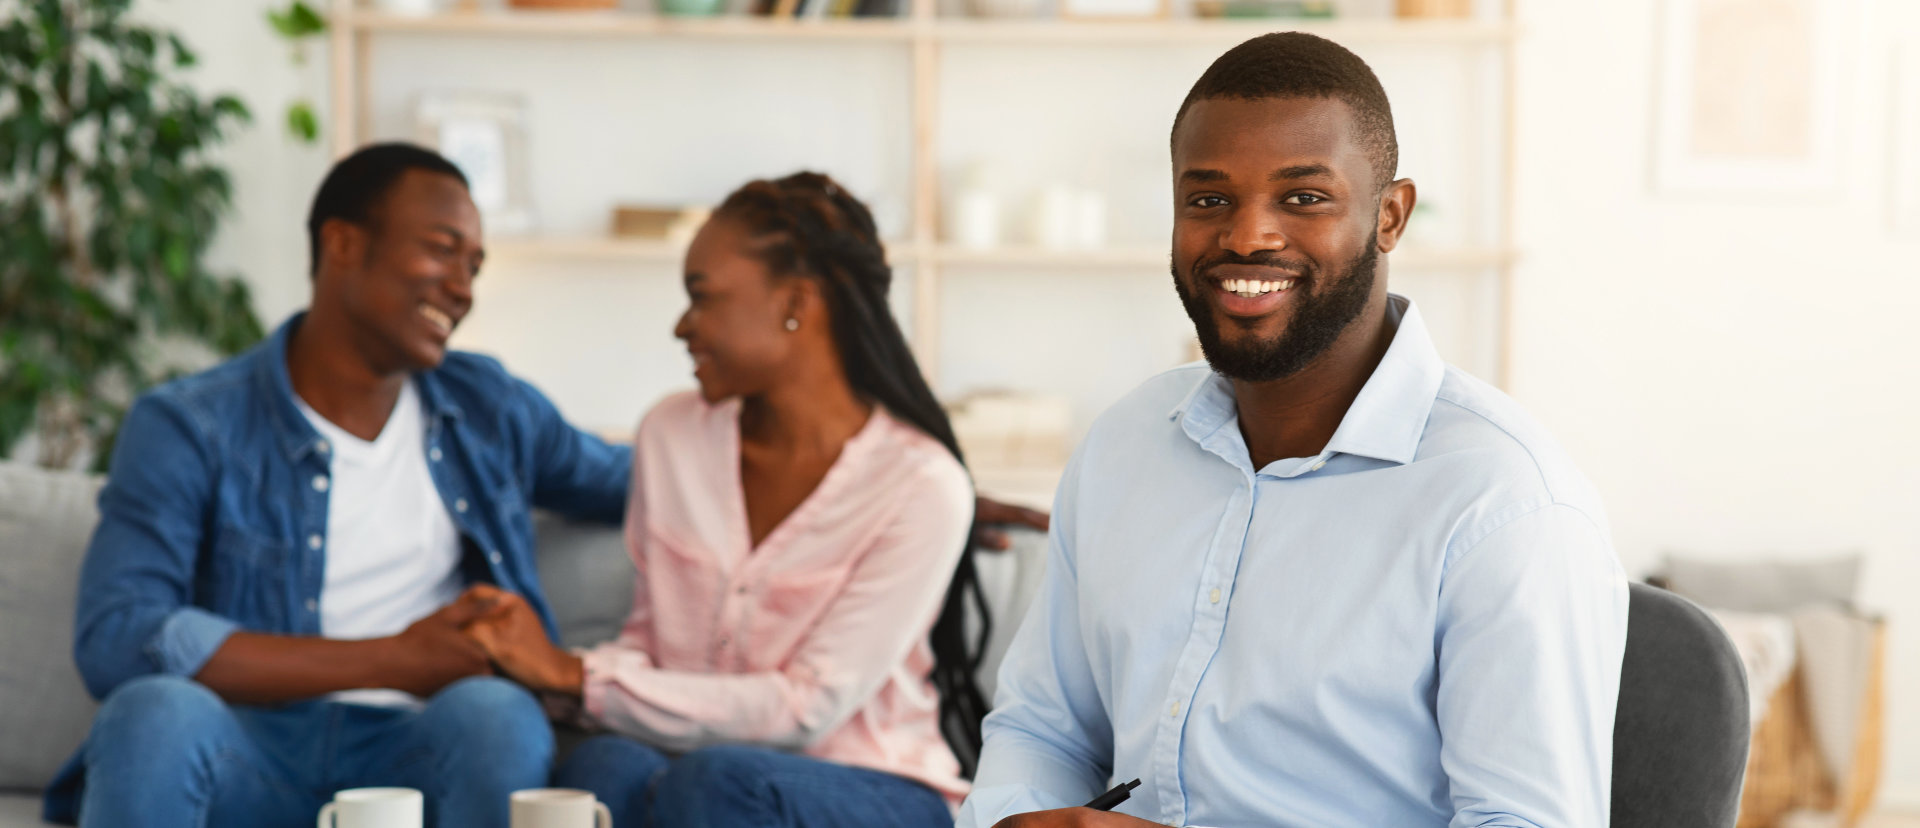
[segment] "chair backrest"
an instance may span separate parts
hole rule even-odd
[[[1640,828],[1732,828],[1736,822],[1750,739],[1747,679],[1737,650],[1716,621],[1700,607],[1673,593],[1643,584],[1630,584],[1629,622],[1615,723],[1611,808],[1611,825]]]

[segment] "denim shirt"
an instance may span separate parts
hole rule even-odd
[[[286,361],[287,343],[305,314],[296,314],[260,345],[221,366],[150,390],[139,398],[124,419],[99,502],[100,516],[81,571],[74,643],[75,660],[89,692],[100,700],[131,679],[150,674],[195,675],[236,630],[285,635],[318,636],[327,544],[330,448],[297,408]],[[427,419],[425,451],[434,483],[463,539],[462,573],[469,582],[486,581],[524,596],[556,638],[554,619],[537,577],[531,507],[617,524],[622,517],[630,480],[631,452],[571,427],[542,394],[486,356],[450,351],[440,367],[414,376]],[[70,813],[78,768],[75,760],[49,790],[48,814]]]

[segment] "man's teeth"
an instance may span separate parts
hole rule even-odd
[[[1254,298],[1268,293],[1287,290],[1292,286],[1295,280],[1289,279],[1285,280],[1273,281],[1238,279],[1227,279],[1222,281],[1223,289],[1245,298]]]
[[[452,320],[447,314],[432,306],[423,304],[418,311],[436,325],[444,330],[450,331],[452,327]]]

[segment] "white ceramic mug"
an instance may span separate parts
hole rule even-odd
[[[386,787],[348,789],[337,792],[333,800],[322,807],[317,821],[318,828],[423,828],[423,795],[418,789]]]
[[[577,789],[547,788],[522,790],[512,793],[510,800],[510,828],[612,828],[612,820],[608,808],[596,800],[591,792]]]

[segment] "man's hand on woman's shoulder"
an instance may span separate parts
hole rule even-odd
[[[1002,552],[1010,547],[1011,541],[1001,527],[1012,526],[1024,526],[1043,532],[1049,531],[1050,517],[1046,512],[1003,503],[982,496],[976,498],[973,537],[974,542],[983,548]]]

